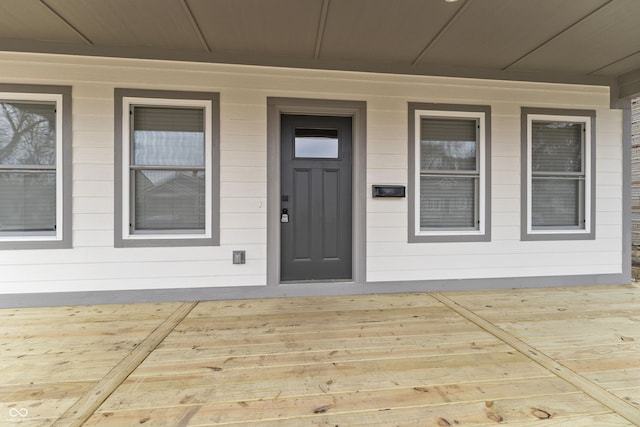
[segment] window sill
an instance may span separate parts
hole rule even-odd
[[[463,232],[457,231],[445,232],[418,234],[410,234],[408,238],[408,243],[421,243],[444,242],[487,242],[491,241],[491,237],[488,233],[474,232],[476,233],[468,232]]]
[[[114,247],[118,248],[133,247],[167,247],[210,246],[219,246],[219,240],[213,237],[200,235],[199,236],[187,235],[138,235],[134,236],[130,236],[127,238],[116,238],[114,242]]]
[[[595,231],[575,230],[533,230],[522,233],[521,237],[521,241],[536,241],[581,240],[595,240]]]
[[[10,238],[0,238],[0,250],[36,249],[68,249],[72,248],[71,238],[60,239],[53,236],[30,236],[21,238],[17,236],[13,236]]]

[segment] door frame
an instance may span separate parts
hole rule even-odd
[[[266,277],[268,286],[276,286],[281,284],[280,271],[281,243],[280,238],[280,194],[281,190],[280,173],[281,164],[280,159],[281,151],[280,130],[281,114],[294,114],[325,116],[352,117],[352,280],[343,283],[366,284],[366,133],[366,101],[353,101],[293,98],[267,97],[267,212]],[[322,282],[313,282],[304,285],[311,286]]]

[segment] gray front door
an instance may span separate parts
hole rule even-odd
[[[281,281],[332,280],[350,280],[352,276],[352,155],[352,125],[350,117],[341,117],[281,115]]]

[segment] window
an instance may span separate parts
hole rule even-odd
[[[441,104],[423,104],[409,103],[409,206],[409,242],[455,241],[490,241],[489,197],[490,143],[490,107]]]
[[[594,239],[593,205],[594,195],[593,179],[595,162],[594,154],[595,112],[580,110],[555,110],[522,108],[523,139],[522,143],[523,173],[523,240],[570,239]]]
[[[171,246],[218,245],[219,202],[218,94],[116,89],[116,115],[117,119],[116,164],[116,196],[121,223],[116,222],[115,243],[117,247],[130,246]]]
[[[71,122],[71,87],[18,85],[0,85],[0,248],[12,249],[71,248],[71,178],[70,174]]]
[[[295,128],[294,155],[295,158],[314,158],[339,159],[339,141],[337,129],[319,129]]]

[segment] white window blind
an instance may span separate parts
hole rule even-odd
[[[477,119],[435,117],[422,117],[420,125],[420,230],[447,229],[478,229],[478,211],[479,177],[478,156],[479,148]]]
[[[531,171],[532,175],[531,190],[531,223],[533,228],[557,227],[584,228],[585,224],[585,194],[584,123],[553,121],[533,121],[531,127],[532,134],[531,149]]]
[[[132,106],[132,134],[130,175],[131,185],[131,229],[132,233],[157,231],[204,232],[206,216],[205,211],[205,155],[204,110],[200,108],[181,108],[146,106]]]
[[[434,176],[421,176],[420,181],[420,222],[421,228],[476,228],[476,210],[477,178]]]

